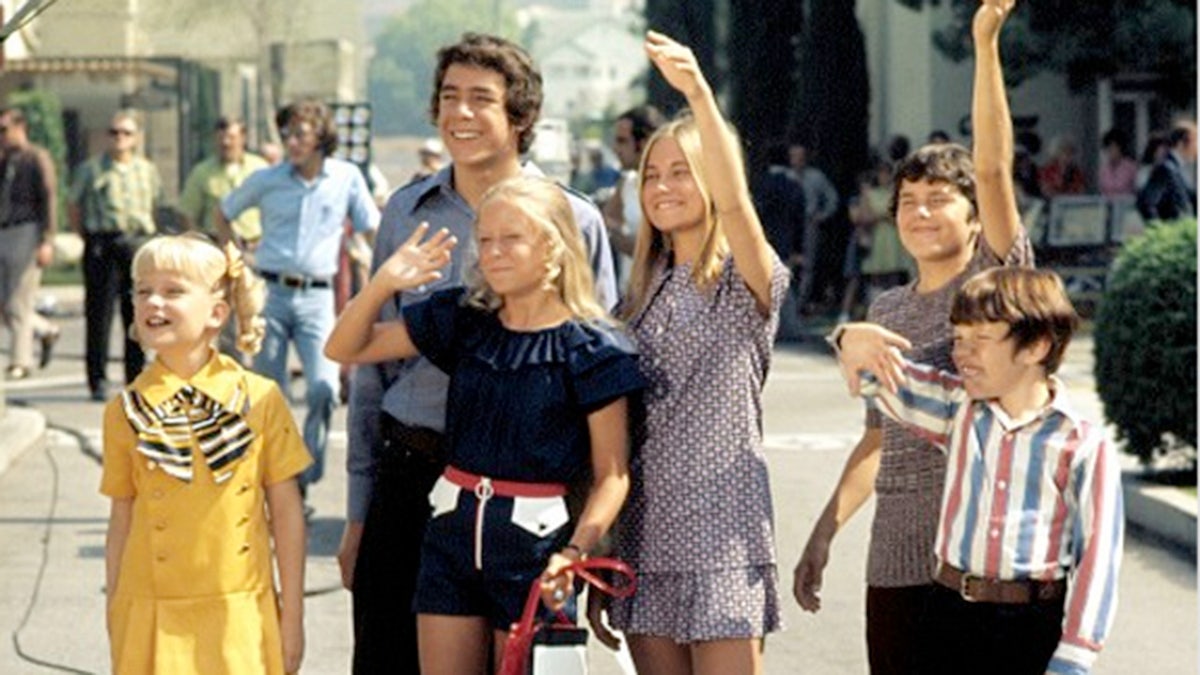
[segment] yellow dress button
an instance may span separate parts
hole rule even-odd
[[[168,559],[167,558],[166,554],[161,553],[157,555],[156,554],[156,558],[157,562],[164,562]]]
[[[250,549],[250,545],[248,543],[244,543],[239,549],[239,553],[242,554],[248,553]]]
[[[152,460],[147,460],[146,465],[147,470],[154,471],[157,467],[157,463]]]
[[[164,531],[167,527],[167,523],[164,521],[157,521],[154,526],[157,531]]]
[[[238,526],[242,526],[246,525],[249,521],[249,517],[250,516],[244,515],[239,518],[238,522]]]

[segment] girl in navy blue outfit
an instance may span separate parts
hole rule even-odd
[[[434,512],[424,540],[416,599],[421,669],[427,675],[489,672],[488,653],[502,654],[508,626],[519,617],[530,584],[540,576],[543,602],[553,610],[565,607],[574,584],[567,567],[597,544],[615,519],[629,490],[626,397],[642,387],[633,347],[597,303],[585,251],[569,205],[560,188],[542,179],[519,176],[492,187],[479,205],[475,231],[478,260],[467,287],[435,293],[429,300],[405,308],[402,321],[375,323],[382,306],[396,295],[438,278],[456,241],[444,229],[425,239],[425,224],[380,268],[365,289],[345,308],[325,348],[328,356],[344,363],[370,363],[422,355],[451,375],[446,424],[449,466],[429,495]],[[568,485],[590,485],[581,512],[574,518],[565,501]]]

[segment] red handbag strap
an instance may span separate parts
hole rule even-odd
[[[569,569],[599,591],[615,597],[629,597],[636,592],[636,576],[632,568],[625,562],[614,558],[599,557],[579,560],[572,564]],[[535,579],[531,585],[521,617],[513,628],[528,632],[533,631],[535,618],[540,600],[540,577]],[[624,583],[613,585],[594,573],[602,570],[611,571],[625,578]]]
[[[600,591],[611,596],[623,598],[633,595],[636,591],[636,575],[632,568],[625,562],[616,558],[598,557],[582,559],[574,563],[570,568],[574,573]],[[593,572],[602,570],[611,571],[624,578],[624,583],[616,584],[611,584]]]

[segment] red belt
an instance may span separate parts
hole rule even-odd
[[[460,487],[474,492],[477,497],[488,498],[492,496],[510,497],[559,497],[567,495],[567,485],[559,483],[536,483],[500,480],[469,473],[448,465],[443,475],[448,481]]]

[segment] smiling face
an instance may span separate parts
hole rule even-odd
[[[134,321],[138,341],[144,348],[153,350],[166,357],[186,354],[201,349],[205,349],[218,332],[228,313],[228,306],[208,287],[177,271],[151,269],[139,274],[134,286]]]
[[[704,222],[706,206],[705,201],[685,155],[677,140],[670,136],[665,136],[654,142],[647,155],[642,168],[641,206],[648,222],[656,229],[666,235],[702,226]]]
[[[546,237],[525,211],[502,199],[493,199],[485,202],[479,211],[476,232],[480,271],[488,285],[497,296],[521,296],[542,291],[547,288],[550,251]]]
[[[511,124],[505,106],[506,87],[504,76],[500,73],[489,69],[462,64],[453,64],[447,69],[440,86],[437,111],[437,124],[442,140],[455,165],[484,168],[518,160],[518,129]]]
[[[969,258],[971,252],[970,245],[981,229],[969,200],[951,183],[938,180],[906,181],[899,188],[896,205],[896,221],[901,241],[906,251],[920,263],[936,263],[959,258]]]

